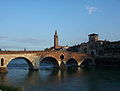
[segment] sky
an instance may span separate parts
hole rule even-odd
[[[79,44],[83,42],[87,42],[88,40],[88,35],[92,33],[96,33],[99,34],[99,38],[100,40],[119,41],[120,39],[120,0],[0,0],[0,48],[4,50],[22,50],[25,48],[28,50],[43,50],[52,46],[53,46],[53,37],[55,30],[57,30],[59,38],[59,45],[63,45],[63,46],[67,45],[70,46]]]

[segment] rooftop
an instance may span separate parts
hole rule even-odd
[[[98,34],[93,33],[89,35],[87,36],[98,36]]]

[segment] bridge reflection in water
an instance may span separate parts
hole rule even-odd
[[[9,64],[8,69],[9,70],[7,74],[2,73],[1,75],[0,73],[0,84],[10,85],[22,87],[26,90],[25,91],[61,91],[82,91],[119,91],[120,87],[120,75],[119,77],[120,72],[118,68],[99,68],[101,69],[97,68],[88,68],[84,69],[78,68],[73,68],[65,70],[53,69],[41,69],[38,71],[30,71],[26,68],[28,67],[26,64],[26,66],[21,63],[23,61],[24,63],[24,60],[23,60],[18,59],[17,61],[15,60],[11,63]],[[19,60],[22,61],[19,63],[15,63]],[[18,67],[18,65],[18,64],[22,65]],[[13,65],[14,63],[14,67]],[[17,66],[15,66],[16,64]]]

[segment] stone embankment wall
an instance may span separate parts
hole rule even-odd
[[[120,57],[96,57],[95,60],[96,65],[104,65],[102,66],[107,65],[116,66],[120,66]]]

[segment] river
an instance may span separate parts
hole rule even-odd
[[[0,74],[0,84],[11,85],[17,87],[21,87],[26,91],[120,91],[120,70],[119,68],[107,67],[97,67],[82,69],[83,68],[65,70],[49,69],[41,69],[38,71],[36,71],[32,72],[28,70],[28,66],[23,62],[22,61],[16,62],[12,61],[14,62],[9,63],[12,65],[8,66],[8,73],[6,74]],[[20,60],[22,59],[18,59],[16,60]]]

